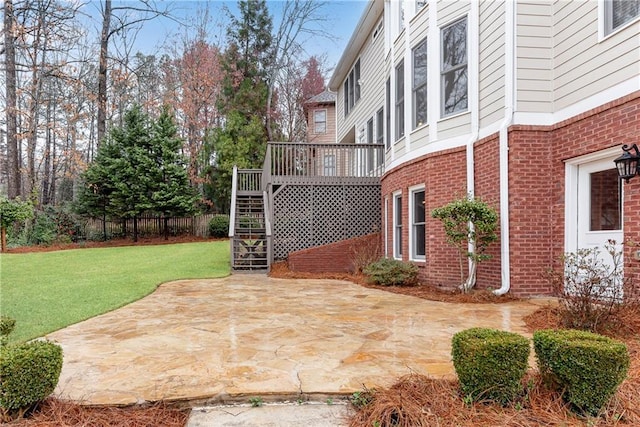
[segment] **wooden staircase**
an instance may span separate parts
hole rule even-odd
[[[270,264],[270,223],[267,216],[269,211],[265,205],[266,197],[261,188],[261,170],[242,170],[234,169],[232,196],[232,221],[230,233],[231,241],[231,251],[232,271],[237,272],[267,272]]]

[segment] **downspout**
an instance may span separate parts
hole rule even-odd
[[[472,33],[469,38],[473,43],[469,43],[469,75],[473,77],[469,80],[470,88],[469,86],[470,103],[469,108],[471,115],[471,134],[466,146],[466,180],[467,196],[472,200],[475,196],[475,175],[474,145],[479,139],[479,130],[480,126],[479,117],[480,99],[479,84],[479,22],[480,6],[479,2],[472,2],[469,17],[469,28]],[[469,258],[468,263],[468,284],[472,287],[476,285],[475,273],[472,268],[473,262]],[[468,244],[468,252],[475,253],[475,245],[471,240]],[[469,227],[474,227],[471,222]]]
[[[515,39],[516,35],[515,18],[516,6],[514,1],[505,1],[505,116],[499,131],[499,161],[500,205],[501,279],[501,287],[493,292],[497,295],[505,295],[510,289],[510,277],[509,200],[508,141],[508,129],[513,123],[513,118],[515,107],[516,71],[515,59]]]

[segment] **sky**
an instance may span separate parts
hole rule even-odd
[[[367,3],[367,0],[327,0],[323,13],[328,19],[323,23],[325,31],[333,36],[334,40],[318,37],[305,40],[303,44],[309,55],[315,55],[320,56],[326,53],[327,59],[326,65],[329,72],[337,63],[356,26]],[[237,14],[237,1],[216,0],[207,2],[201,1],[173,1],[174,14],[183,21],[188,23],[198,19],[198,15],[202,14],[208,3],[211,13],[211,22],[209,34],[211,41],[223,40],[228,20],[222,8],[227,7],[232,13]],[[162,52],[163,46],[185,31],[177,23],[169,19],[158,18],[144,24],[137,36],[135,46],[136,50],[148,54],[154,54]],[[267,0],[270,12],[272,14],[275,28],[279,22],[282,0]],[[99,9],[99,3],[94,1],[87,6],[96,14]],[[331,71],[326,77],[330,77]]]

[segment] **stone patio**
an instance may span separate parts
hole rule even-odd
[[[266,400],[307,398],[324,399],[328,396],[353,393],[364,387],[388,386],[400,376],[412,372],[441,376],[454,373],[450,359],[450,341],[453,334],[468,327],[483,326],[526,333],[522,318],[536,309],[543,301],[531,301],[500,304],[454,304],[429,301],[367,288],[349,282],[330,280],[293,280],[275,279],[262,275],[234,275],[222,279],[184,280],[163,284],[150,296],[112,312],[88,320],[48,335],[64,348],[64,364],[56,396],[94,405],[141,403],[145,401],[176,400],[202,403],[245,402],[252,396],[259,396]]]

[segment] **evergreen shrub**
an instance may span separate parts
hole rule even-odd
[[[485,328],[472,328],[456,333],[452,338],[452,355],[454,368],[459,379],[464,396],[474,401],[488,399],[505,405],[517,398],[523,391],[522,381],[527,369],[530,350],[528,339],[515,333]]]
[[[209,233],[210,237],[220,238],[229,237],[229,228],[230,220],[228,215],[216,215],[212,217],[209,223]]]
[[[539,369],[548,384],[554,386],[563,391],[563,398],[573,405],[575,409],[586,414],[595,415],[600,412],[615,393],[618,387],[626,377],[631,362],[626,344],[604,336],[584,331],[572,330],[540,330],[535,332],[533,338],[536,357]]]
[[[370,264],[363,269],[364,274],[368,276],[368,280],[372,283],[385,286],[412,286],[418,284],[418,268],[416,265],[389,258],[383,258]]]
[[[7,421],[21,417],[35,404],[43,400],[54,391],[59,379],[63,359],[61,347],[48,341],[33,341],[27,343],[11,344],[0,347],[0,420]]]

